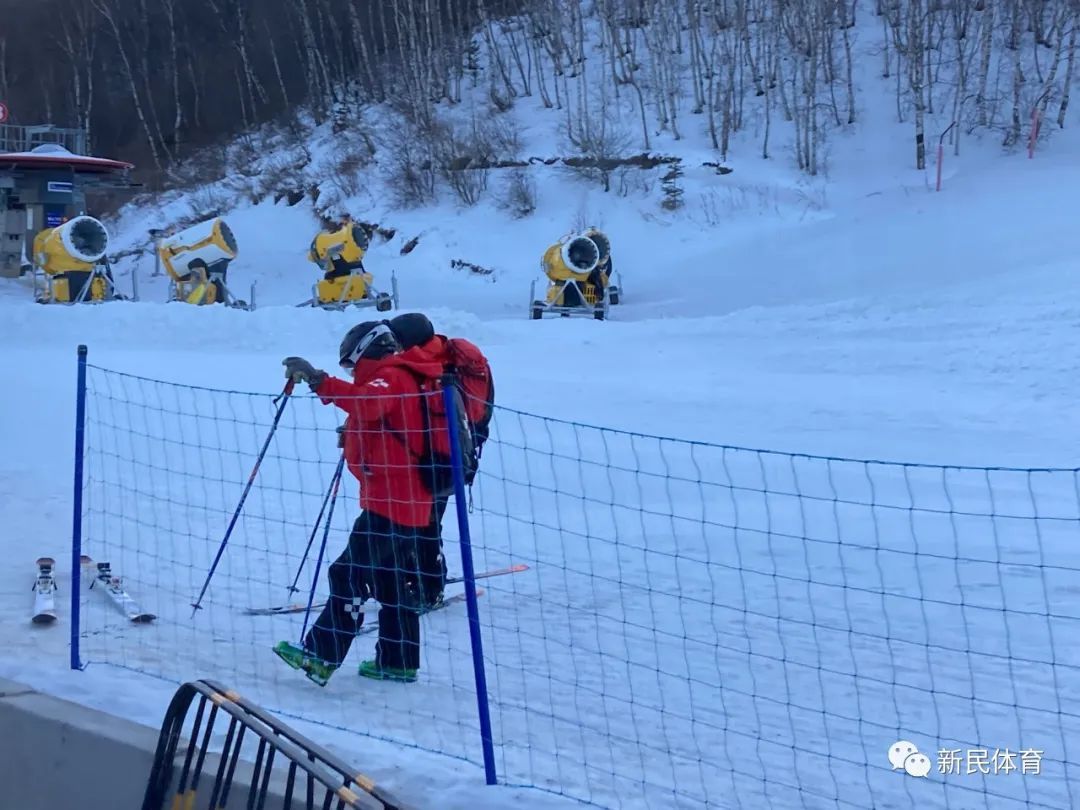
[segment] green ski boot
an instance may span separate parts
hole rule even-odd
[[[325,686],[331,676],[339,666],[325,661],[309,653],[301,647],[286,641],[283,641],[274,646],[273,651],[290,667],[303,671],[309,679],[320,686]]]
[[[418,669],[395,668],[389,667],[380,667],[375,660],[366,660],[359,665],[358,674],[362,677],[378,680],[387,680],[406,683],[416,682]]]

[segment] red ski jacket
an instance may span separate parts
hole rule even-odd
[[[360,483],[360,506],[399,525],[424,528],[433,522],[433,498],[424,485],[418,467],[418,460],[425,450],[424,415],[417,375],[438,380],[443,366],[417,347],[378,361],[360,360],[355,366],[351,383],[329,375],[315,391],[324,403],[335,405],[347,413],[344,450],[347,466]]]

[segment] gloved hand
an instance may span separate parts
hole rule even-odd
[[[305,358],[290,356],[283,360],[286,378],[291,379],[295,382],[307,382],[313,391],[318,388],[328,375],[325,371],[316,369]]]

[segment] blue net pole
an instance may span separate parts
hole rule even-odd
[[[461,551],[461,560],[466,597],[478,708],[486,781],[488,785],[496,784],[497,780],[486,676],[484,665],[481,632],[476,593],[475,577],[468,517],[463,466],[459,443],[459,416],[454,396],[455,386],[447,380],[443,386],[443,396],[450,438],[451,463]]]
[[[70,596],[71,605],[70,654],[70,668],[77,670],[82,668],[79,643],[80,635],[80,608],[83,498],[86,394],[86,380],[87,346],[79,345],[77,351],[77,378],[73,497],[72,536],[72,566]]]

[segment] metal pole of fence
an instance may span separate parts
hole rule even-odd
[[[135,302],[139,301],[138,264],[133,264],[131,273],[132,289],[132,295]]]
[[[79,641],[80,621],[81,565],[82,545],[82,502],[84,478],[83,472],[85,439],[86,367],[88,350],[86,345],[79,345],[77,351],[77,380],[73,499],[71,595],[70,668],[77,670],[82,670]]]
[[[450,442],[452,475],[458,522],[462,564],[467,606],[477,699],[486,781],[489,786],[497,783],[492,733],[477,600],[475,579],[461,451],[459,445],[460,417],[454,395],[456,388],[452,377],[444,377],[442,386],[445,411],[447,418]]]
[[[154,257],[154,264],[153,277],[158,277],[162,275],[161,268],[161,262],[160,249],[161,241],[165,231],[161,229],[149,229],[148,232],[152,241]]]

